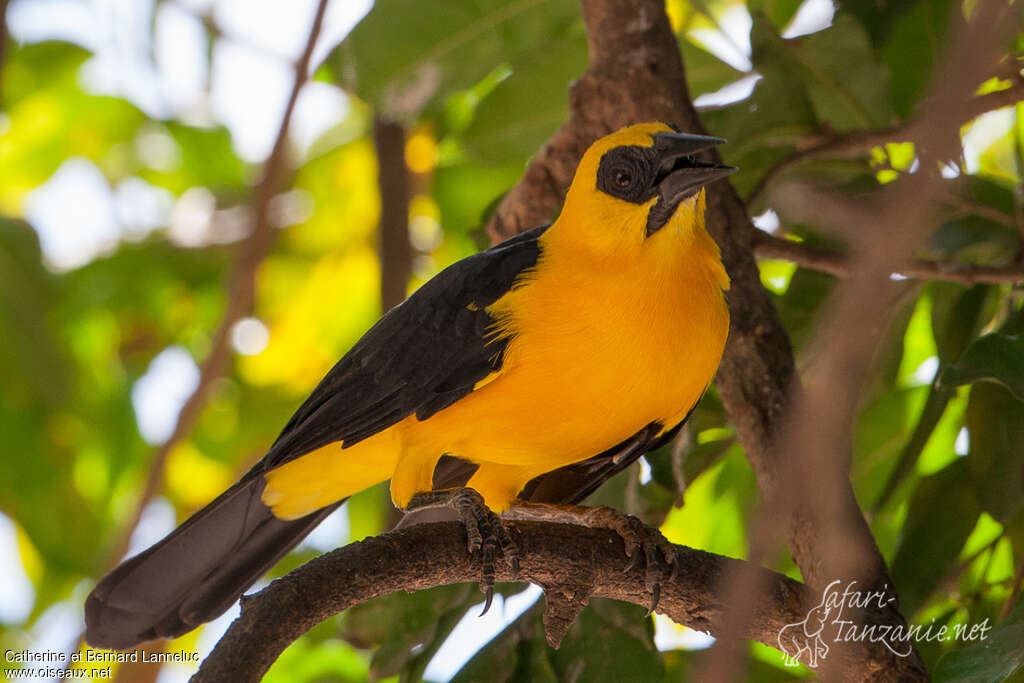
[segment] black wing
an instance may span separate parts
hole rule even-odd
[[[260,473],[334,441],[352,444],[412,414],[425,418],[471,392],[475,383],[501,367],[506,340],[487,341],[493,319],[483,310],[511,288],[518,275],[535,265],[540,253],[538,238],[546,228],[538,228],[463,260],[443,271],[383,318],[336,365],[294,415],[264,459],[232,487],[151,548],[124,562],[100,581],[85,602],[86,640],[94,646],[124,649],[151,638],[177,636],[222,613],[239,595],[343,501],[294,521],[278,520],[260,499],[265,485]]]
[[[459,261],[432,278],[406,300],[382,317],[324,378],[291,419],[257,469],[263,472],[337,440],[348,446],[389,427],[412,414],[423,420],[470,393],[476,383],[500,368],[508,339],[491,339],[490,334],[496,321],[484,310],[509,290],[519,275],[535,266],[540,255],[539,238],[548,227],[544,226],[525,232],[489,249]]]
[[[685,417],[681,422],[659,436],[663,426],[660,422],[652,422],[627,440],[591,458],[542,475],[527,484],[522,493],[522,498],[529,501],[579,504],[607,481],[621,472],[642,456],[671,442],[686,421]]]

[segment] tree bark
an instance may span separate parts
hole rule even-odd
[[[325,619],[356,604],[400,590],[413,591],[454,583],[478,581],[480,569],[467,554],[464,528],[457,522],[444,522],[407,527],[349,545],[312,560],[255,595],[243,598],[242,612],[192,679],[193,683],[229,681],[240,683],[259,681],[284,649],[302,634]],[[570,591],[574,601],[592,596],[615,598],[648,607],[651,596],[646,588],[643,565],[624,571],[628,563],[621,538],[612,531],[569,525],[532,522],[509,523],[510,534],[520,551],[520,579],[540,585],[553,598]],[[664,584],[658,610],[679,623],[714,633],[725,606],[716,590],[723,575],[744,562],[676,545],[680,569],[677,581]],[[788,624],[800,622],[822,597],[798,582],[765,569],[755,568],[770,589],[752,610],[745,636],[777,647],[778,632]],[[515,580],[503,560],[496,565],[497,581]]]

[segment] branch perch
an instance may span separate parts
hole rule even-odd
[[[192,679],[192,683],[232,680],[239,683],[258,682],[287,646],[316,624],[356,604],[399,590],[411,592],[448,584],[478,581],[480,568],[469,559],[462,524],[447,522],[407,527],[349,545],[310,561],[256,594],[243,598],[242,612]],[[530,581],[557,595],[557,601],[574,603],[560,608],[560,615],[582,607],[590,596],[613,598],[644,606],[649,604],[643,565],[623,573],[628,563],[621,538],[612,531],[575,526],[533,522],[509,523],[510,532],[520,551],[520,580]],[[664,584],[658,610],[679,623],[714,633],[724,607],[718,587],[725,572],[744,562],[676,545],[680,571],[676,581]],[[745,636],[776,647],[779,631],[788,624],[801,622],[822,596],[799,582],[764,569],[755,568],[771,588],[754,608]],[[497,581],[513,581],[508,565],[502,560],[495,568]],[[571,596],[563,588],[573,586]]]

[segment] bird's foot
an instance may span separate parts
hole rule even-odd
[[[673,546],[658,529],[649,527],[636,517],[605,506],[590,508],[586,514],[588,526],[609,529],[617,533],[624,542],[626,555],[630,560],[623,572],[628,572],[637,567],[642,556],[645,564],[645,586],[652,596],[647,615],[653,613],[659,603],[662,583],[674,581],[678,575],[679,568],[677,555]]]
[[[519,566],[517,549],[498,515],[486,507],[480,494],[471,488],[457,488],[446,490],[417,493],[406,507],[406,511],[434,507],[450,507],[458,513],[467,535],[467,549],[473,561],[481,566],[480,590],[485,594],[485,604],[481,616],[489,610],[493,600],[495,577],[495,560],[503,556],[509,563],[514,577],[518,576]]]
[[[590,528],[600,528],[614,531],[624,542],[626,555],[629,561],[623,572],[628,572],[637,567],[642,557],[645,564],[645,586],[652,596],[648,614],[653,613],[659,603],[662,583],[673,580],[677,577],[679,569],[677,555],[673,546],[658,530],[646,526],[636,517],[605,506],[589,507],[570,505],[516,501],[508,512],[504,513],[505,518],[581,525]]]

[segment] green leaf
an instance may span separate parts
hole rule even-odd
[[[954,257],[962,261],[983,264],[1003,264],[1014,257],[1019,241],[1019,235],[1013,223],[1014,207],[1012,193],[1009,188],[978,176],[968,176],[961,181],[945,203],[948,217],[934,233],[922,255],[931,258],[950,260]]]
[[[42,84],[50,83],[70,73],[74,73],[90,56],[90,51],[71,43],[59,41],[46,41],[38,43],[21,43],[14,41],[8,41],[7,45],[10,50],[5,57],[2,101],[5,109],[9,111],[23,98],[37,92]]]
[[[957,386],[979,382],[993,382],[1006,388],[1018,399],[1024,401],[1024,336],[1007,335],[1000,333],[991,333],[978,339],[971,344],[957,363],[949,367],[942,373],[941,382],[944,386]]]
[[[515,64],[511,75],[500,83],[478,106],[473,121],[462,137],[466,150],[472,157],[489,164],[517,161],[524,162],[538,151],[543,143],[568,119],[568,88],[572,81],[580,77],[587,66],[587,44],[581,26],[575,25],[565,36]]]
[[[58,290],[56,278],[43,268],[39,243],[35,232],[26,222],[0,218],[0,335],[5,341],[0,346],[0,376],[7,378],[5,390],[13,390],[12,383],[23,386],[23,390],[34,399],[53,407],[61,403],[68,392],[69,374],[68,360],[56,337],[56,331],[47,313]]]
[[[986,382],[977,384],[972,387],[964,422],[970,434],[970,450],[966,460],[971,482],[982,507],[997,520],[1006,523],[1024,506],[1024,483],[1020,474],[1024,469],[1024,404],[1000,385]]]
[[[52,77],[33,75],[32,89],[12,104],[5,103],[5,114],[9,117],[0,146],[0,166],[3,170],[3,181],[0,185],[0,207],[19,207],[25,194],[43,183],[70,157],[81,156],[96,162],[108,177],[115,180],[131,174],[132,168],[130,148],[139,127],[145,120],[144,114],[124,99],[87,94],[79,85],[77,59],[82,56],[76,52],[64,59],[55,59]]]
[[[857,417],[853,446],[854,458],[851,475],[859,499],[871,500],[875,498],[892,468],[897,455],[909,436],[912,423],[910,417],[913,413],[920,397],[927,390],[919,387],[907,389],[898,387],[881,394],[861,409]]]
[[[697,98],[700,94],[712,93],[733,82],[747,75],[731,66],[703,48],[693,43],[686,36],[679,36],[679,43],[682,54],[688,86],[691,98]]]
[[[872,508],[876,512],[888,503],[898,488],[913,471],[918,460],[933,432],[944,414],[952,396],[949,391],[937,388],[933,385],[929,389],[927,398],[914,429],[901,451],[887,479]]]
[[[145,169],[140,172],[140,176],[152,183],[165,188],[177,195],[192,187],[199,186],[209,188],[216,194],[229,190],[242,190],[249,179],[244,165],[233,150],[230,133],[222,126],[211,128],[197,128],[170,121],[167,125],[167,132],[176,144],[181,154],[181,164],[172,170],[161,171]]]
[[[593,598],[572,626],[558,650],[549,651],[548,655],[559,680],[571,679],[591,683],[607,683],[661,681],[664,674],[663,664],[653,642],[653,621],[645,616],[645,608],[612,600]]]
[[[263,683],[316,683],[326,681],[334,683],[358,683],[368,680],[369,670],[366,656],[350,645],[336,641],[315,642],[310,638],[304,637],[297,640],[282,653],[263,678]]]
[[[499,64],[507,62],[514,66],[519,58],[550,49],[558,44],[567,26],[578,17],[578,6],[569,0],[453,0],[443,3],[424,3],[417,0],[380,0],[343,42],[330,59],[342,86],[374,104],[381,112],[401,118],[414,117],[426,107],[449,93],[470,87]]]
[[[421,591],[414,594],[393,593],[351,608],[344,614],[341,631],[344,638],[360,648],[378,646],[371,660],[371,672],[374,677],[395,675],[404,669],[415,656],[414,650],[446,637],[454,623],[446,623],[447,630],[439,627],[449,613],[458,612],[459,619],[469,604],[477,601],[476,587],[468,584],[458,584]]]
[[[962,3],[951,0],[922,0],[924,1],[872,2],[843,3],[843,11],[857,17],[866,28],[873,44],[889,68],[891,75],[894,111],[901,119],[908,119],[914,112],[915,106],[931,80],[935,66],[948,45],[950,21]]]
[[[785,293],[777,302],[780,317],[792,341],[795,350],[799,353],[812,338],[815,332],[821,307],[837,281],[833,276],[805,268],[797,268]]]
[[[891,111],[889,100],[889,72],[887,67],[880,63],[873,51],[868,36],[859,22],[845,15],[838,15],[830,28],[787,43],[794,58],[802,67],[804,83],[819,120],[840,131],[883,126],[889,122]]]
[[[764,172],[782,158],[789,155],[799,138],[817,131],[816,115],[796,67],[792,64],[782,40],[770,22],[761,13],[754,13],[751,34],[754,65],[762,76],[749,98],[724,107],[702,112],[702,119],[709,131],[730,141],[723,146],[721,152],[725,161],[742,169],[731,179],[741,194],[749,191]],[[756,117],[757,125],[751,125],[752,117]]]
[[[684,484],[694,481],[705,471],[718,462],[735,442],[735,438],[724,438],[694,445],[684,455],[683,468]]]
[[[959,554],[981,511],[972,489],[964,484],[967,479],[967,467],[965,461],[961,459],[935,474],[920,480],[911,498],[906,521],[891,566],[891,575],[899,595],[903,612],[909,617],[919,609],[937,586]]]
[[[961,356],[974,336],[987,319],[983,314],[986,301],[991,290],[988,286],[982,285],[966,288],[959,284],[934,282],[929,287],[932,303],[931,313],[932,323],[932,331],[938,355],[943,363],[955,363]]]
[[[986,286],[967,288],[957,284],[935,282],[930,284],[931,314],[931,329],[937,353],[942,363],[958,358],[985,319],[982,313],[990,288]],[[932,436],[955,393],[948,387],[933,383],[914,429],[900,453],[899,457],[873,507],[876,511],[884,507],[894,494],[899,485],[913,472],[918,460]]]
[[[890,111],[888,100],[888,70],[877,61],[863,27],[854,18],[839,16],[828,29],[798,39],[784,40],[763,15],[755,15],[751,35],[753,64],[767,78],[786,78],[788,87],[801,93],[800,99],[810,102],[816,120],[840,131],[886,125]]]
[[[514,161],[496,167],[473,162],[467,162],[438,168],[433,175],[432,195],[437,202],[441,215],[441,224],[447,234],[466,234],[483,226],[487,209],[520,178],[523,171],[522,162]]]
[[[995,681],[1020,681],[1024,671],[1024,602],[1019,602],[1003,621],[984,634],[985,638],[942,657],[933,671],[933,680],[937,683],[948,682],[967,683],[987,683]],[[978,624],[980,630],[984,625]]]
[[[762,14],[768,18],[780,34],[787,27],[802,4],[802,0],[748,0],[746,4],[751,14],[756,12]]]

